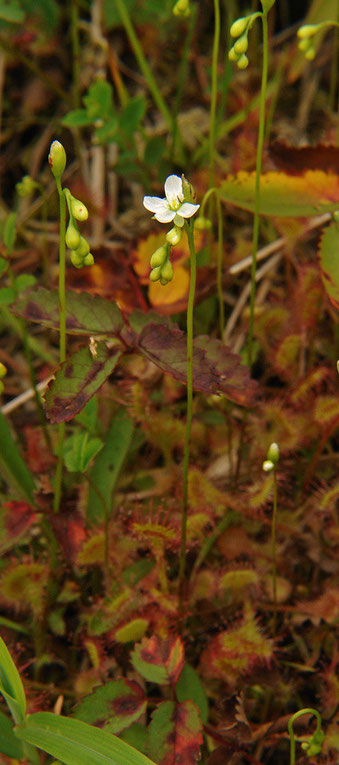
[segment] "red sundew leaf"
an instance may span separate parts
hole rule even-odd
[[[51,422],[58,423],[72,419],[85,405],[90,398],[96,393],[114,369],[121,355],[121,350],[117,347],[110,349],[103,343],[98,343],[96,347],[96,355],[93,356],[88,347],[82,349],[71,356],[56,373],[55,379],[49,385],[45,393],[46,413]]]
[[[276,141],[268,146],[269,155],[278,169],[283,171],[290,175],[300,175],[308,170],[321,170],[325,172],[339,174],[339,148],[335,146],[320,144],[316,146],[295,147],[289,146],[284,142]]]
[[[144,691],[137,682],[124,679],[119,680],[106,682],[108,683],[95,689],[93,693],[82,699],[82,700],[72,716],[87,723],[98,726],[113,734],[119,733],[136,721],[145,713],[147,706],[147,701]]]
[[[174,684],[177,680],[184,664],[184,645],[179,637],[172,640],[161,640],[154,635],[150,638],[144,638],[135,648],[131,655],[132,664],[137,671],[147,680],[162,685]]]
[[[191,701],[176,703],[172,701],[161,702],[153,713],[149,729],[148,754],[160,765],[175,765],[180,762],[180,765],[194,765],[200,758],[200,748],[203,742],[202,732],[202,725],[197,706]]]
[[[330,300],[335,307],[339,309],[339,260],[338,256],[339,246],[339,226],[335,223],[331,223],[324,231],[322,235],[318,251],[318,263],[320,268],[323,285]]]
[[[69,512],[65,511],[53,516],[49,518],[53,531],[64,553],[66,559],[73,563],[86,538],[86,533],[83,520],[79,514],[73,511],[70,517]]]
[[[242,365],[240,357],[232,352],[219,341],[205,336],[199,336],[194,340],[193,363],[193,387],[208,394],[221,393],[237,403],[244,405],[249,405],[253,399],[256,388],[255,382],[250,380],[248,368]],[[127,333],[137,348],[162,370],[181,382],[186,383],[187,379],[187,356],[186,335],[176,327],[152,322],[142,328],[139,335],[135,334],[133,341],[128,330]]]
[[[326,173],[320,170],[307,170],[303,175],[293,176],[283,172],[270,172],[261,174],[260,193],[260,214],[275,217],[309,217],[337,210],[339,206],[339,176],[333,173]],[[255,172],[240,171],[236,176],[227,176],[220,186],[220,196],[221,200],[254,213],[255,205]]]
[[[78,335],[86,335],[107,337],[118,336],[124,324],[123,317],[116,303],[97,296],[93,296],[85,292],[79,293],[68,291],[66,295],[66,331],[71,334]],[[15,314],[31,321],[36,322],[47,328],[59,330],[59,300],[57,291],[50,291],[43,288],[40,288],[26,292],[25,296],[12,304],[12,309]]]
[[[11,501],[3,504],[0,510],[0,553],[4,552],[17,544],[22,536],[27,532],[35,520],[36,515],[32,507],[24,501]]]
[[[248,609],[243,622],[236,628],[224,631],[215,636],[203,652],[201,658],[201,672],[205,677],[223,679],[232,687],[235,687],[240,674],[248,672],[257,664],[263,662],[268,662],[272,659],[273,651],[273,642],[262,634],[252,612]]]

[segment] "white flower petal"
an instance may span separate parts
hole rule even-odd
[[[174,219],[175,215],[176,214],[174,210],[171,210],[169,206],[167,205],[166,209],[165,206],[157,211],[156,212],[154,216],[154,217],[158,222],[165,223],[170,222]]]
[[[199,209],[200,205],[195,205],[188,202],[184,202],[180,207],[177,212],[181,217],[185,218],[189,218],[193,216],[198,209]]]
[[[175,175],[170,175],[166,180],[164,185],[166,198],[170,206],[173,207],[178,206],[178,200],[180,203],[183,199],[182,181],[180,177]]]
[[[168,209],[168,203],[166,199],[162,199],[157,197],[145,196],[143,200],[143,204],[146,209],[154,213],[165,207],[165,209]]]

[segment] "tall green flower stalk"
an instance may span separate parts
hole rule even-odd
[[[179,564],[179,611],[182,615],[185,595],[185,579],[187,527],[188,493],[188,479],[193,399],[193,315],[196,280],[196,256],[193,232],[194,225],[192,221],[187,222],[196,213],[200,206],[193,203],[194,197],[194,191],[190,183],[182,176],[170,175],[165,182],[165,198],[145,196],[143,202],[146,209],[154,213],[154,218],[163,224],[173,221],[174,227],[167,233],[165,244],[157,249],[153,254],[150,261],[151,269],[150,277],[151,281],[159,281],[164,287],[173,277],[173,267],[169,258],[171,246],[177,245],[181,241],[183,226],[187,236],[190,254],[190,282],[187,312],[187,391],[186,428],[183,461],[183,466],[181,542]]]
[[[256,277],[260,206],[260,183],[265,127],[265,108],[267,92],[268,64],[268,13],[274,4],[276,0],[261,0],[262,12],[253,13],[247,17],[237,19],[232,25],[230,31],[232,37],[238,38],[229,52],[230,60],[235,61],[240,69],[245,69],[248,65],[248,59],[246,55],[248,47],[248,32],[256,19],[260,18],[262,22],[263,38],[262,42],[263,54],[261,85],[259,108],[259,124],[257,145],[256,164],[255,197],[253,229],[252,248],[251,284],[250,305],[250,314],[247,351],[248,365],[251,369],[253,362],[253,344],[254,316],[256,289]]]
[[[295,739],[293,727],[294,722],[300,717],[306,714],[311,714],[315,716],[317,720],[316,730],[313,735],[306,741],[301,744],[302,749],[305,751],[308,757],[313,757],[320,754],[325,736],[321,726],[322,722],[320,714],[315,708],[303,708],[292,715],[288,723],[288,730],[290,738],[290,765],[295,765]]]
[[[272,562],[272,583],[273,605],[273,623],[272,632],[275,636],[277,621],[277,573],[276,550],[276,532],[277,510],[277,499],[278,495],[276,467],[279,460],[279,447],[274,441],[270,446],[267,453],[267,458],[263,464],[263,470],[266,472],[273,472],[273,508],[272,523],[271,540]]]

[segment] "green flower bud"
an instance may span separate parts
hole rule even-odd
[[[189,0],[177,0],[177,1],[173,9],[173,14],[177,16],[181,16],[186,17],[190,15],[190,13]]]
[[[298,44],[298,49],[304,52],[308,50],[312,45],[312,42],[308,39],[301,39],[299,43]]]
[[[172,263],[168,259],[165,264],[161,267],[161,279],[165,279],[167,283],[173,279],[173,268]]]
[[[48,161],[50,165],[53,174],[55,178],[60,178],[65,168],[66,162],[66,156],[65,149],[59,141],[56,140],[51,143],[50,150],[48,157]]]
[[[72,263],[75,267],[80,268],[83,266],[83,260],[84,260],[83,256],[79,255],[77,251],[73,250],[71,250],[70,254],[70,258]]]
[[[316,53],[315,48],[311,47],[309,47],[305,52],[305,58],[308,60],[312,61],[315,57]]]
[[[154,282],[160,279],[161,266],[158,267],[154,268],[153,268],[150,274],[150,277],[149,277],[152,282]]]
[[[168,280],[164,279],[161,275],[160,279],[160,283],[162,286],[166,286],[168,284]]]
[[[80,236],[79,239],[79,243],[77,247],[75,248],[78,255],[82,257],[83,259],[90,251],[90,246],[87,240],[82,236]]]
[[[0,379],[4,378],[6,376],[7,372],[7,368],[1,361],[0,364]]]
[[[70,222],[67,228],[65,237],[65,241],[68,248],[75,251],[78,247],[80,242],[80,236],[79,232],[75,226]]]
[[[0,380],[0,395],[2,394],[5,388],[4,384],[2,380]]]
[[[336,223],[339,223],[339,210],[333,213],[333,218]]]
[[[234,50],[238,57],[247,52],[248,47],[248,39],[246,34],[244,34],[235,42],[234,46]]]
[[[199,230],[207,230],[211,229],[211,225],[212,227],[211,221],[203,216],[199,216],[199,217],[195,219],[195,227]]]
[[[274,442],[270,444],[267,454],[267,459],[275,464],[278,462],[279,458],[279,453],[280,455],[278,444]]]
[[[243,33],[246,29],[248,25],[249,19],[252,17],[250,16],[246,17],[243,17],[239,18],[231,25],[230,30],[230,35],[235,38],[236,38],[243,34]]]
[[[180,243],[182,236],[182,229],[176,226],[174,226],[166,235],[166,240],[171,246],[175,246]]]
[[[81,201],[76,199],[73,196],[70,203],[71,213],[74,217],[75,219],[80,221],[84,221],[88,219],[88,211],[86,207]]]
[[[29,175],[25,175],[16,185],[16,190],[19,196],[23,198],[30,196],[38,185]]]
[[[270,460],[265,460],[262,465],[262,469],[266,472],[270,472],[274,469],[274,465],[272,461]]]
[[[249,63],[249,61],[246,55],[244,54],[242,54],[237,62],[237,64],[238,68],[242,70],[246,69]]]
[[[320,25],[314,24],[307,24],[309,25],[304,25],[299,28],[297,32],[297,36],[300,38],[304,39],[308,39],[314,36],[317,32],[320,27]]]
[[[229,51],[228,54],[228,58],[231,62],[235,62],[238,61],[238,55],[237,55],[235,50],[233,46]]]
[[[195,197],[195,194],[194,189],[191,183],[183,176],[182,177],[182,186],[184,201],[192,203]]]
[[[92,266],[94,263],[94,256],[89,252],[84,258],[83,262],[85,266]]]
[[[167,248],[164,246],[160,246],[152,255],[150,261],[151,268],[154,269],[163,265],[167,257]]]

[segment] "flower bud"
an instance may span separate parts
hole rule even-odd
[[[232,62],[236,62],[238,59],[238,55],[237,55],[235,50],[233,46],[229,51],[228,54],[228,59]]]
[[[94,257],[90,251],[84,258],[83,262],[85,266],[92,266],[94,263]]]
[[[179,227],[175,226],[167,233],[166,238],[166,240],[171,246],[175,246],[180,243],[182,236],[182,231]]]
[[[82,236],[80,236],[79,239],[79,243],[77,247],[75,248],[78,255],[82,257],[83,259],[90,251],[90,246],[87,240]]]
[[[238,68],[242,70],[246,69],[249,63],[249,61],[246,55],[244,54],[242,54],[237,62],[237,64]]]
[[[0,364],[0,379],[4,378],[6,376],[7,372],[7,368],[1,361]]]
[[[181,16],[186,17],[190,15],[190,13],[189,0],[177,0],[177,1],[173,9],[173,14],[177,16]]]
[[[167,248],[164,246],[160,246],[152,255],[150,261],[151,268],[154,269],[163,265],[167,257]]]
[[[306,59],[311,61],[315,58],[316,52],[314,47],[309,47],[305,52],[305,57]]]
[[[19,196],[23,198],[30,196],[33,192],[37,185],[37,184],[29,175],[25,175],[16,185],[16,190]]]
[[[339,223],[339,210],[338,210],[333,213],[333,218],[336,223]]]
[[[150,274],[150,277],[149,277],[152,282],[158,281],[160,277],[161,267],[159,266],[160,267],[153,268]]]
[[[194,189],[191,183],[183,176],[182,177],[182,188],[184,201],[192,203],[194,199],[195,194],[194,193]]]
[[[161,275],[160,277],[160,283],[162,286],[166,286],[168,284],[168,280],[164,279]]]
[[[78,231],[74,225],[70,222],[67,228],[65,237],[65,241],[68,248],[72,250],[76,250],[78,248],[80,241],[80,235]]]
[[[246,34],[244,34],[235,42],[234,46],[234,50],[238,57],[247,52],[248,47],[248,39]]]
[[[314,24],[307,24],[309,25],[304,25],[299,28],[297,32],[298,37],[303,39],[307,38],[308,39],[314,36],[317,32],[320,27],[320,25]]]
[[[80,268],[83,266],[83,256],[79,255],[77,251],[73,250],[71,250],[70,254],[70,258],[72,263],[75,267]]]
[[[230,35],[235,38],[238,37],[244,33],[247,27],[249,20],[252,17],[248,16],[250,17],[243,17],[239,18],[231,25],[230,30]]]
[[[54,140],[50,147],[50,151],[48,157],[48,161],[50,165],[53,174],[55,178],[60,178],[65,168],[66,162],[66,155],[65,150],[60,141]]]
[[[309,39],[305,38],[306,39],[301,39],[299,43],[298,44],[298,49],[304,52],[309,49],[312,45],[312,43]]]
[[[165,279],[167,283],[173,279],[173,268],[172,263],[168,259],[165,264],[161,267],[161,279]]]
[[[279,453],[280,455],[278,444],[274,442],[272,443],[271,443],[267,452],[267,459],[274,463],[274,465],[278,462],[279,458]]]
[[[199,230],[207,230],[211,229],[212,223],[211,225],[211,221],[203,216],[199,216],[199,217],[195,219],[195,228]]]
[[[262,465],[262,469],[266,472],[270,472],[274,469],[274,465],[272,461],[270,460],[265,460]]]
[[[84,221],[88,219],[88,211],[86,207],[81,201],[76,199],[73,196],[70,203],[71,212],[75,219],[80,221]]]

